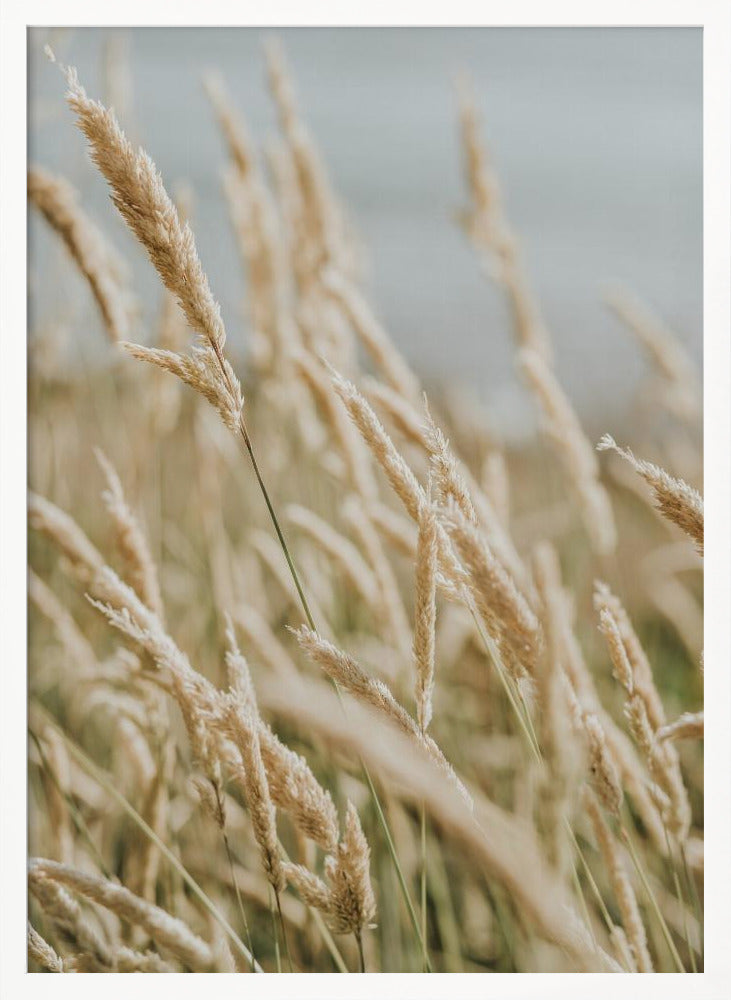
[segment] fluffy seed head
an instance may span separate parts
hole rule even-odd
[[[612,450],[624,458],[647,483],[651,488],[655,505],[662,515],[683,530],[695,543],[699,553],[703,555],[704,521],[704,505],[701,495],[684,481],[671,476],[660,467],[644,460],[637,459],[629,449],[620,448],[611,436],[607,434],[600,439],[597,450]]]

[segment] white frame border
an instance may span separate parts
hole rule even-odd
[[[2,148],[0,155],[0,487],[0,632],[3,692],[0,701],[0,900],[0,997],[91,996],[100,988],[87,976],[50,978],[27,974],[25,934],[26,772],[19,762],[26,759],[26,380],[26,285],[24,281],[26,234],[26,27],[41,24],[172,26],[248,25],[253,26],[698,26],[704,29],[704,354],[706,539],[705,555],[706,607],[705,636],[707,740],[706,745],[705,848],[712,874],[705,887],[706,973],[684,982],[679,976],[641,976],[631,987],[632,996],[668,999],[672,996],[727,997],[731,989],[731,945],[728,927],[731,890],[731,645],[729,638],[731,560],[730,417],[731,381],[730,238],[730,124],[731,7],[723,0],[596,0],[590,6],[578,0],[487,2],[414,3],[401,0],[314,3],[289,2],[249,3],[136,0],[100,5],[89,0],[52,3],[3,0],[0,37]],[[464,997],[483,997],[487,991],[502,997],[544,996],[614,998],[620,985],[609,976],[548,975],[461,975],[457,988]],[[377,984],[368,977],[351,977],[347,983],[331,975],[299,975],[298,998],[370,997],[375,987],[383,996],[442,998],[445,986],[438,977],[379,974]],[[244,984],[232,976],[216,976],[217,996],[288,996],[287,977],[253,977]],[[201,988],[200,977],[178,976],[177,996],[196,996]],[[148,977],[138,977],[133,988],[140,997],[154,996],[161,987]]]

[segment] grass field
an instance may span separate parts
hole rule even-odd
[[[505,293],[526,401],[541,416],[541,437],[506,448],[478,404],[405,361],[363,288],[360,247],[302,114],[280,49],[267,51],[268,82],[279,117],[279,139],[263,158],[220,79],[206,87],[231,159],[224,190],[241,255],[249,345],[246,357],[227,339],[214,274],[206,274],[195,247],[195,192],[169,191],[147,154],[132,147],[116,119],[65,67],[69,142],[87,146],[113,197],[107,218],[91,220],[81,194],[37,163],[29,169],[29,205],[66,249],[69,289],[81,279],[109,337],[107,356],[90,361],[51,324],[30,331],[29,968],[34,971],[406,972],[695,971],[703,968],[703,573],[702,429],[699,378],[671,332],[628,293],[617,292],[611,304],[650,363],[637,405],[599,451],[577,417],[553,365],[553,339],[541,316],[481,133],[475,100],[465,83],[458,96],[466,190],[459,219],[476,263]],[[161,279],[156,324],[145,324],[113,240],[120,215]]]

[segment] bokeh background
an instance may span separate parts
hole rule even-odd
[[[483,276],[455,218],[465,199],[457,130],[455,81],[462,71],[471,77],[510,217],[522,240],[529,270],[555,341],[558,375],[588,426],[615,426],[646,370],[638,346],[601,300],[606,285],[619,281],[646,299],[675,330],[700,363],[702,347],[702,32],[694,29],[302,29],[275,30],[284,41],[303,110],[366,250],[367,282],[372,300],[396,342],[424,377],[461,382],[485,403],[498,430],[509,438],[525,432],[535,417],[514,374],[514,349],[502,291]],[[221,188],[225,152],[201,84],[204,71],[218,70],[255,136],[264,144],[275,128],[275,113],[266,88],[261,42],[270,33],[259,29],[36,29],[29,31],[29,160],[65,174],[83,193],[84,205],[129,260],[140,297],[149,306],[161,297],[156,275],[126,233],[107,198],[105,185],[89,163],[62,96],[63,80],[42,53],[49,40],[61,61],[76,65],[90,94],[115,101],[127,131],[150,151],[169,186],[184,180],[195,192],[193,223],[202,259],[222,306],[233,349],[245,350],[244,283]],[[92,300],[67,264],[61,243],[33,216],[30,220],[31,327],[61,323],[71,352],[108,351]]]
[[[507,533],[519,554],[506,560],[520,590],[495,570],[472,582],[488,629],[516,672],[539,644],[529,583],[538,542],[551,542],[561,575],[551,583],[551,645],[559,667],[578,671],[577,691],[624,756],[624,698],[596,620],[595,580],[607,580],[637,630],[668,721],[703,707],[703,562],[688,540],[653,513],[642,479],[618,455],[600,455],[601,491],[595,482],[590,450],[604,432],[700,489],[703,469],[698,409],[677,413],[681,389],[697,404],[692,378],[653,380],[641,346],[601,300],[606,285],[621,282],[654,307],[699,364],[702,359],[702,35],[687,30],[301,30],[280,31],[299,105],[366,253],[365,294],[426,387],[433,413],[468,470],[478,510],[490,500],[488,546]],[[574,957],[564,893],[608,949],[602,907],[629,930],[638,921],[619,907],[614,862],[603,862],[579,795],[586,772],[580,740],[563,745],[565,713],[540,679],[531,707],[529,742],[544,741],[546,768],[538,768],[522,733],[527,718],[505,691],[466,606],[439,597],[433,736],[458,774],[479,794],[476,810],[444,817],[448,794],[414,783],[408,753],[390,744],[369,715],[361,745],[333,750],[326,735],[335,713],[321,668],[298,650],[291,631],[303,617],[249,460],[202,396],[111,347],[88,288],[56,233],[34,208],[29,218],[30,379],[28,387],[29,485],[75,519],[102,555],[142,591],[129,566],[129,523],[109,501],[94,447],[106,453],[149,543],[144,599],[164,608],[165,627],[202,678],[224,691],[226,613],[233,618],[262,712],[288,746],[304,755],[341,810],[353,799],[368,839],[379,913],[365,940],[367,969],[406,973],[425,967],[371,795],[355,764],[361,752],[384,794],[395,846],[416,901],[427,869],[426,937],[436,971],[561,971],[595,967],[596,952]],[[221,184],[227,155],[201,82],[214,69],[262,147],[276,131],[259,30],[45,29],[30,30],[29,161],[68,177],[80,191],[83,207],[127,261],[141,313],[129,336],[144,343],[160,343],[163,288],[152,266],[127,233],[65,104],[63,77],[42,53],[49,42],[60,62],[76,66],[89,93],[114,106],[127,132],[151,153],[173,195],[182,182],[192,191],[192,221],[204,267],[224,311],[229,356],[244,383],[246,426],[317,624],[410,710],[413,703],[414,552],[400,502],[365,451],[358,452],[282,352],[247,368],[246,281]],[[218,826],[201,806],[190,777],[200,772],[177,707],[162,710],[114,631],[83,595],[108,577],[67,560],[68,524],[31,495],[29,658],[29,853],[119,878],[218,946],[219,934],[170,866],[150,855],[132,818],[108,797],[113,785],[150,823],[241,935],[250,919],[254,949],[268,972],[278,968],[269,890],[241,789],[227,781],[226,811],[234,864],[232,880]],[[456,219],[467,200],[457,123],[456,77],[469,74],[505,201],[555,346],[557,378],[581,416],[585,451],[568,418],[550,440],[534,433],[540,406],[515,374],[516,348],[504,290],[485,276]],[[695,892],[679,888],[648,784],[657,777],[639,762],[621,767],[628,806],[622,811],[657,903],[635,882],[655,968],[701,967],[704,813],[702,740],[678,744],[692,818],[687,847]],[[66,940],[32,903],[30,919],[77,969],[117,968],[121,944],[148,945],[112,922],[97,921],[111,954]],[[322,973],[336,965],[294,891],[282,897],[296,967]],[[376,403],[399,449],[423,486],[440,465]],[[306,346],[311,360],[330,349],[327,313],[314,295]],[[562,811],[585,849],[602,905],[579,866],[579,893],[571,875],[574,846],[562,833]],[[290,856],[323,868],[280,809],[279,835]],[[99,788],[66,755],[87,756],[110,777]],[[687,825],[679,775],[672,764],[676,827]],[[367,392],[366,370],[346,356],[347,373]],[[355,940],[349,935],[341,967],[360,967]],[[616,522],[618,545],[610,553],[607,503]],[[570,463],[554,445],[562,432],[572,446]],[[422,850],[421,802],[431,802]],[[241,885],[250,918],[243,919],[235,898]],[[472,857],[468,839],[497,855]],[[461,405],[469,390],[487,410]],[[206,707],[206,732],[223,725]],[[186,680],[177,696],[204,689]],[[148,561],[159,571],[159,602]],[[469,835],[454,839],[455,818]]]

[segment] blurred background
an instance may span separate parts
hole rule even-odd
[[[643,871],[635,885],[657,971],[702,966],[703,746],[698,739],[661,754],[671,771],[666,792],[683,829],[683,888],[669,852],[655,761],[628,763],[621,689],[597,623],[598,577],[619,597],[652,667],[639,660],[654,740],[663,723],[703,706],[703,560],[678,527],[664,523],[630,463],[591,449],[605,432],[693,486],[702,487],[701,395],[676,343],[702,362],[702,36],[699,30],[300,29],[280,31],[300,114],[313,138],[365,253],[355,282],[425,386],[435,418],[468,474],[483,529],[486,566],[469,584],[512,680],[491,668],[492,649],[473,622],[472,601],[439,600],[432,734],[459,776],[484,798],[457,823],[430,805],[423,827],[409,771],[369,719],[364,745],[378,748],[374,779],[385,792],[395,849],[381,832],[380,811],[355,766],[359,747],[338,747],[333,753],[326,729],[332,723],[321,667],[303,655],[287,627],[303,620],[298,597],[250,463],[208,402],[178,381],[113,349],[81,269],[43,215],[37,174],[29,217],[29,486],[77,522],[101,555],[65,559],[69,521],[30,495],[29,767],[30,852],[116,878],[217,943],[218,932],[178,874],[148,847],[131,814],[109,799],[114,786],[166,844],[240,934],[249,934],[268,972],[278,966],[277,936],[272,933],[271,894],[246,810],[245,791],[226,781],[226,830],[201,808],[192,775],[219,781],[210,757],[191,749],[179,709],[153,698],[147,659],[136,659],[137,629],[121,613],[114,631],[83,595],[114,592],[96,559],[107,561],[160,613],[174,641],[218,691],[229,683],[222,654],[230,611],[266,719],[296,753],[303,753],[342,814],[348,797],[365,826],[378,902],[377,928],[365,938],[367,969],[416,972],[425,966],[417,940],[425,936],[436,971],[562,971],[577,968],[557,886],[607,949],[618,921],[638,925],[619,903],[615,860],[603,861],[579,794],[589,772],[578,739],[564,745],[558,720],[569,717],[552,695],[534,612],[550,596],[549,643],[585,711],[604,726],[629,801],[620,822],[631,830]],[[345,318],[357,295],[328,310],[323,294],[325,243],[316,225],[283,244],[288,280],[281,295],[287,315],[303,320],[295,355],[273,318],[277,300],[259,269],[258,296],[247,300],[247,274],[257,275],[262,239],[243,267],[222,185],[228,154],[201,83],[216,70],[261,151],[278,131],[261,47],[269,32],[245,29],[32,29],[29,36],[29,162],[67,178],[79,189],[83,209],[126,260],[139,310],[129,337],[147,344],[178,345],[188,334],[148,259],[126,231],[64,99],[65,80],[42,52],[47,42],[61,63],[75,66],[90,95],[112,105],[129,135],[156,163],[174,197],[183,183],[191,192],[190,218],[228,336],[226,349],[246,391],[245,422],[317,625],[373,677],[386,682],[408,712],[414,703],[412,622],[416,528],[358,435],[349,436],[317,358],[333,350],[370,399],[423,488],[432,480],[435,512],[447,493],[461,493],[415,427],[421,419],[413,379],[384,401],[379,364],[358,362],[353,323]],[[577,432],[570,410],[536,435],[537,413],[561,414],[555,396],[517,379],[515,335],[504,289],[483,270],[458,221],[469,203],[458,125],[457,78],[469,76],[505,206],[555,347],[555,375],[577,410],[586,433]],[[94,920],[108,955],[58,932],[38,905],[30,913],[70,968],[115,969],[128,945],[144,945],[112,920]],[[293,892],[282,897],[296,967],[321,972],[335,967],[327,944]],[[650,306],[678,338],[636,335],[608,309],[606,288],[620,283]],[[322,859],[284,814],[278,830],[289,856],[322,869]],[[403,860],[427,933],[413,934],[389,851]],[[210,691],[199,723],[231,736]],[[475,821],[490,823],[484,843],[506,853],[474,859]],[[587,851],[572,878],[573,842],[563,836],[562,813]],[[188,691],[206,691],[186,675],[173,687],[189,720]],[[100,788],[76,763],[88,756],[109,775]],[[336,243],[331,274],[350,277],[350,258]],[[286,200],[306,189],[312,219],[312,178],[284,187]],[[356,940],[342,941],[344,968],[358,968]],[[150,548],[139,553],[122,491]],[[252,186],[233,204],[255,220]],[[522,695],[528,666],[538,677],[535,697]],[[535,741],[545,740],[547,769],[534,764]],[[488,210],[473,220],[502,236]],[[425,510],[413,489],[406,509],[418,517]],[[246,309],[265,316],[257,339]],[[514,297],[524,308],[527,298],[518,279]]]
[[[533,409],[514,373],[514,348],[503,291],[484,276],[455,216],[466,201],[457,128],[456,78],[464,71],[471,78],[510,219],[522,242],[528,268],[556,346],[558,375],[589,428],[614,428],[645,374],[645,361],[634,339],[601,300],[606,286],[621,282],[651,304],[701,363],[702,341],[702,32],[698,29],[300,29],[276,30],[284,42],[303,111],[366,251],[366,287],[389,333],[425,378],[463,383],[486,405],[496,428],[510,439],[533,425]],[[149,151],[170,187],[185,181],[194,191],[193,226],[214,293],[220,299],[233,350],[245,350],[244,281],[221,187],[225,150],[200,82],[205,71],[218,70],[255,137],[263,144],[275,129],[275,113],[265,84],[261,29],[34,29],[29,30],[29,161],[63,173],[82,191],[83,205],[129,261],[141,302],[158,303],[162,292],[152,268],[123,229],[63,100],[64,82],[42,52],[50,41],[60,61],[76,65],[89,94],[113,102],[128,133]],[[29,220],[29,276],[33,301],[31,331],[60,323],[71,353],[109,353],[93,300],[67,261],[60,242],[34,214]]]

